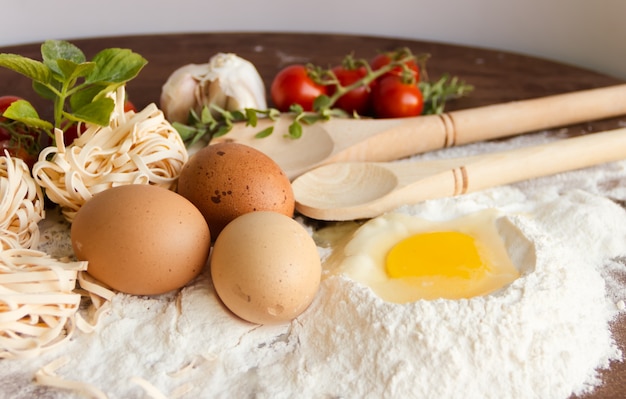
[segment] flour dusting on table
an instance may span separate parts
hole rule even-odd
[[[397,211],[439,221],[492,207],[502,210],[510,224],[504,231],[512,256],[523,262],[522,276],[497,294],[465,300],[419,301],[404,305],[382,302],[370,289],[341,276],[326,277],[312,306],[290,325],[258,326],[237,319],[221,305],[212,287],[208,270],[180,292],[150,298],[117,294],[93,334],[77,333],[66,346],[35,359],[0,361],[0,381],[6,394],[13,398],[55,398],[82,397],[77,393],[33,384],[34,373],[55,360],[66,357],[67,363],[53,371],[58,377],[90,384],[111,398],[145,398],[148,392],[139,382],[147,382],[166,397],[254,398],[503,398],[567,398],[572,394],[584,394],[602,383],[598,371],[623,358],[609,328],[618,316],[622,322],[626,288],[620,280],[626,273],[626,211],[617,203],[626,201],[626,161],[456,197],[402,207]],[[463,155],[536,143],[554,137],[540,134],[434,152],[413,159]],[[49,239],[47,250],[71,251],[63,228],[53,224],[41,235]],[[332,249],[319,247],[320,256],[327,257]]]

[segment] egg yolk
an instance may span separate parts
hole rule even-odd
[[[386,273],[391,278],[414,277],[430,277],[437,276],[467,279],[476,279],[482,277],[488,269],[488,265],[482,260],[477,248],[473,237],[463,233],[450,231],[414,234],[396,244],[388,253],[386,259]]]
[[[487,253],[479,241],[469,234],[453,231],[442,231],[416,234],[401,240],[387,252],[385,262],[385,272],[390,281],[397,281],[401,285],[392,285],[382,289],[387,297],[399,302],[420,298],[425,299],[446,298],[451,299],[468,298],[493,292],[511,281],[519,275],[512,265],[508,266]],[[397,291],[390,291],[391,287],[396,287]]]

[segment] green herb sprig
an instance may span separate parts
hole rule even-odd
[[[32,80],[33,90],[42,97],[53,101],[53,122],[42,119],[32,104],[25,100],[16,101],[7,108],[2,116],[45,131],[50,137],[54,139],[53,128],[66,130],[74,123],[80,122],[107,126],[115,104],[114,100],[107,95],[137,76],[147,62],[144,58],[128,49],[108,48],[97,53],[91,60],[87,60],[83,52],[76,46],[66,41],[48,40],[41,45],[42,61],[28,58],[18,54],[0,53],[0,66],[14,71]]]

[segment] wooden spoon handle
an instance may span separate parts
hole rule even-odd
[[[574,92],[533,99],[499,104],[472,109],[455,111],[448,114],[455,132],[451,145],[458,145],[513,135],[528,132],[571,125],[584,122],[614,117],[626,114],[626,84]]]
[[[402,123],[389,124],[389,128],[376,135],[333,156],[327,161],[332,162],[353,160],[362,161],[390,161],[437,149],[536,131],[622,115],[626,114],[626,84],[566,93],[533,99],[516,101],[450,112],[442,115],[431,115],[412,118],[408,118]]]
[[[610,162],[626,159],[626,127],[613,130],[561,140],[545,144],[478,156],[473,161],[452,170],[456,180],[460,179],[461,183],[456,185],[454,196],[483,189],[583,168]]]

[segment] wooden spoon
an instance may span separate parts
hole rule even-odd
[[[296,201],[296,210],[304,215],[315,219],[340,221],[375,217],[404,204],[412,204],[431,199],[461,195],[482,189],[614,161],[626,158],[626,128],[617,129],[553,142],[546,144],[463,158],[428,161],[394,162],[348,162],[325,165],[306,173],[294,180],[292,184]]]
[[[389,161],[432,150],[589,121],[626,114],[626,84],[612,86],[474,108],[435,115],[390,119],[347,119],[336,118],[306,126],[300,139],[291,139],[284,136],[294,117],[288,114],[281,114],[277,121],[261,120],[255,128],[240,122],[226,135],[212,142],[231,141],[239,142],[258,149],[274,159],[291,179],[317,166],[340,161]],[[272,136],[261,139],[253,138],[256,134],[273,123],[275,127]]]

